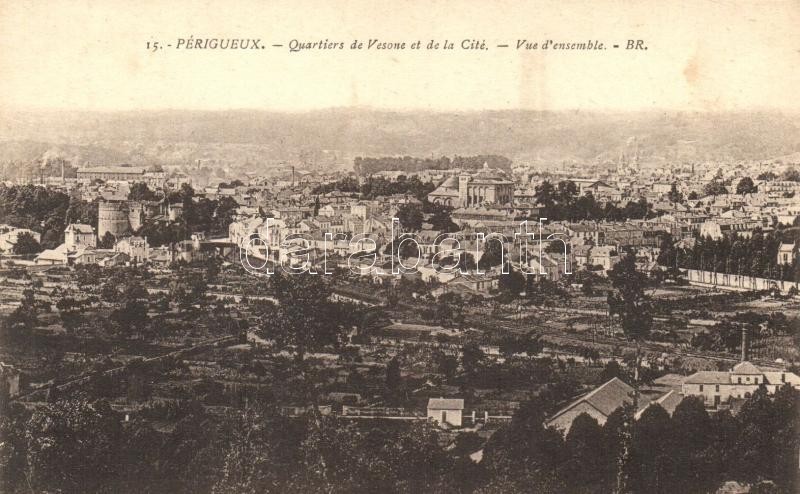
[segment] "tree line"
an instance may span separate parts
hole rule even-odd
[[[46,248],[53,248],[63,242],[63,233],[67,225],[71,223],[86,223],[97,227],[97,208],[95,204],[72,197],[62,192],[47,188],[30,185],[14,185],[10,187],[0,183],[0,221],[7,223],[16,227],[29,229],[41,233],[41,247]]]
[[[630,407],[617,408],[602,425],[585,413],[577,417],[566,434],[543,424],[554,408],[548,390],[520,407],[511,420],[486,442],[473,432],[450,436],[426,422],[369,421],[351,422],[312,413],[295,418],[285,416],[272,404],[259,402],[243,410],[233,410],[222,416],[210,414],[198,402],[187,402],[175,409],[144,411],[127,422],[103,400],[88,401],[79,397],[59,398],[32,411],[17,405],[5,405],[0,425],[3,440],[0,461],[0,488],[4,492],[134,492],[253,493],[261,492],[392,493],[433,492],[466,493],[560,492],[583,493],[637,492],[659,493],[715,491],[721,483],[732,480],[758,486],[755,492],[797,492],[797,449],[800,444],[800,399],[797,391],[786,385],[771,397],[763,387],[747,400],[735,416],[725,410],[710,416],[697,396],[683,399],[671,415],[659,405],[650,405],[635,422]],[[625,423],[633,422],[630,456],[622,463]],[[148,417],[163,420],[169,416],[175,427],[156,429]],[[483,461],[475,463],[468,456],[480,449]]]
[[[624,221],[628,219],[646,219],[656,216],[648,202],[643,197],[637,201],[629,201],[622,208],[610,201],[600,202],[590,193],[579,195],[578,188],[574,182],[569,180],[563,180],[554,185],[549,180],[545,180],[536,186],[534,198],[541,209],[539,216],[547,218],[551,221],[565,220],[570,221],[596,220],[613,221]]]
[[[435,189],[435,185],[430,182],[422,182],[416,175],[409,178],[404,175],[400,175],[394,180],[390,180],[383,177],[369,177],[360,184],[357,178],[349,176],[334,182],[318,185],[311,192],[315,195],[324,194],[335,191],[358,194],[364,199],[372,200],[382,196],[401,195],[410,195],[421,201],[425,199],[429,193]]]
[[[662,266],[711,271],[722,273],[765,278],[788,281],[800,281],[800,257],[796,257],[792,263],[778,263],[778,252],[781,244],[796,244],[800,238],[797,230],[778,230],[766,233],[757,228],[749,238],[737,235],[724,236],[716,240],[707,236],[696,238],[693,248],[676,248],[671,238],[664,239],[658,261]]]
[[[354,169],[357,175],[365,176],[384,171],[418,172],[428,170],[447,170],[452,169],[475,170],[481,168],[485,162],[492,168],[499,168],[510,172],[512,161],[506,157],[497,155],[478,155],[474,156],[455,156],[451,158],[444,156],[437,158],[418,158],[409,156],[397,157],[382,157],[378,158],[368,157],[355,157],[354,162]]]

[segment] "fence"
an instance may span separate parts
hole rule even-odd
[[[705,271],[689,269],[686,273],[687,278],[690,283],[697,284],[710,285],[726,289],[742,291],[778,290],[786,295],[793,286],[800,291],[800,282],[785,281],[761,278],[741,275],[720,273],[711,271]]]

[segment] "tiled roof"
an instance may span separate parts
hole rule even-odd
[[[581,403],[588,403],[604,415],[608,416],[624,404],[632,402],[632,398],[633,388],[618,378],[614,378],[587,394],[579,398],[553,416],[553,419],[559,416]]]
[[[82,224],[71,224],[67,226],[66,231],[75,231],[79,233],[86,234],[90,234],[95,233],[93,229],[90,225]]]
[[[766,379],[768,384],[778,385],[778,386],[782,385],[786,383],[790,384],[794,386],[800,386],[800,376],[798,376],[794,373],[790,372],[767,371],[763,373]]]
[[[78,169],[77,173],[106,173],[129,174],[144,174],[145,169],[141,167],[108,166],[99,166],[101,167],[82,168]]]
[[[430,397],[427,408],[433,410],[464,410],[464,400],[462,399],[431,398]]]
[[[687,384],[730,384],[730,375],[728,372],[716,371],[700,371],[687,377],[684,383]]]
[[[731,373],[738,374],[760,375],[764,373],[754,365],[748,361],[744,361],[734,366]]]
[[[639,419],[645,410],[652,405],[657,404],[659,405],[671,416],[684,397],[682,394],[674,390],[670,390],[656,400],[652,401],[644,406],[636,413],[635,418]]]

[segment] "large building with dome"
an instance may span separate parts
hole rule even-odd
[[[437,204],[454,207],[473,207],[486,204],[509,205],[513,202],[514,192],[514,182],[501,170],[489,168],[485,162],[483,168],[476,173],[462,173],[457,176],[452,176],[447,179],[432,192],[428,196],[428,201]]]

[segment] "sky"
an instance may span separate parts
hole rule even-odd
[[[582,1],[367,0],[222,1],[6,0],[0,3],[0,109],[117,110],[189,109],[194,110],[249,109],[291,111],[353,106],[395,110],[469,111],[509,109],[651,111],[800,110],[800,0],[748,1],[702,0]],[[269,47],[263,50],[229,51],[170,49],[147,51],[147,41],[174,44],[190,36],[197,38],[259,38]],[[342,41],[347,49],[354,40],[369,40],[422,42],[423,50],[389,51],[313,50],[289,53],[289,42]],[[599,40],[610,48],[599,51],[525,51],[514,48],[518,40],[576,42]],[[428,41],[455,41],[455,50],[425,51]],[[489,50],[461,50],[463,39],[485,40]],[[624,50],[627,39],[643,39],[648,50]]]

